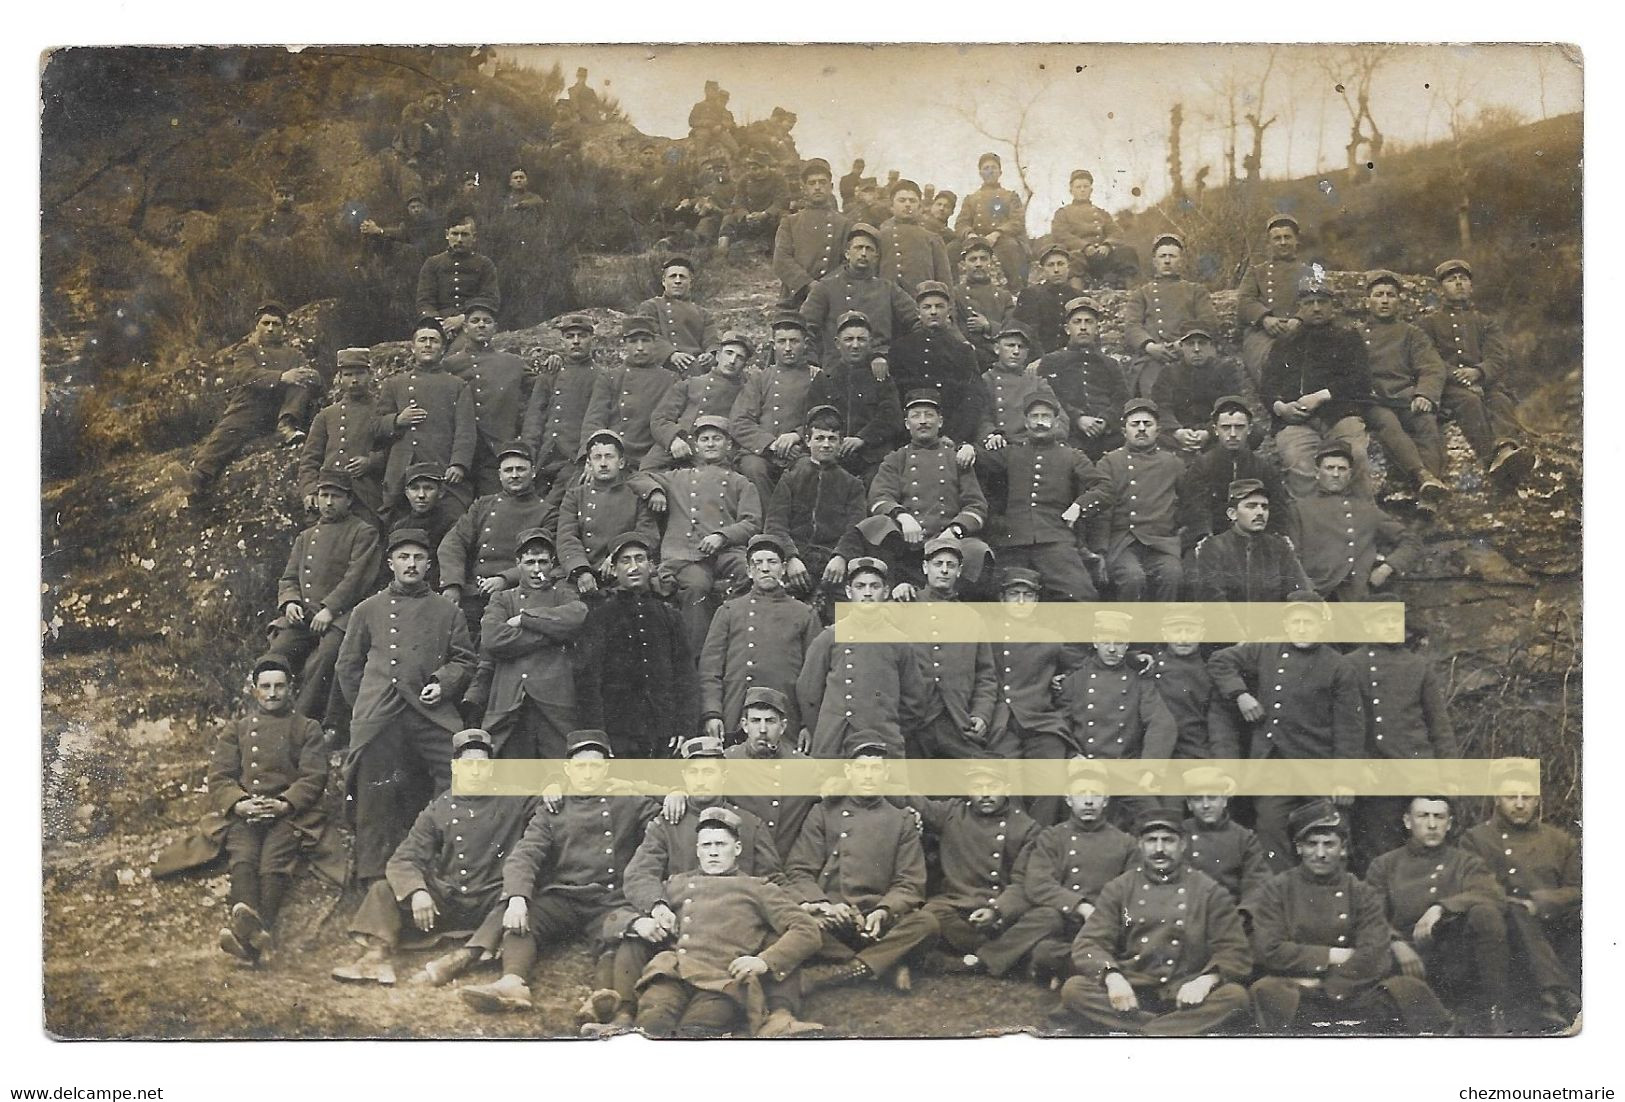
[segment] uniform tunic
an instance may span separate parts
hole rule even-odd
[[[763,878],[783,884],[782,863],[767,825],[753,814],[738,807],[728,798],[703,803],[691,799],[682,818],[675,824],[658,815],[649,821],[642,839],[625,869],[625,893],[630,907],[641,915],[647,915],[657,903],[664,903],[676,911],[680,900],[666,893],[668,880],[698,870],[697,844],[700,812],[706,807],[717,806],[725,807],[739,815],[741,851],[738,860],[738,870],[741,875]]]
[[[708,557],[698,550],[698,544],[711,534],[722,534],[725,548],[742,549],[751,537],[762,531],[762,511],[758,491],[751,481],[733,470],[720,464],[702,463],[691,468],[643,473],[631,485],[643,490],[640,480],[649,479],[663,491],[667,504],[666,525],[660,548],[661,563],[698,562]]]
[[[727,376],[713,370],[706,374],[678,381],[669,389],[651,414],[651,432],[658,445],[669,450],[673,440],[680,438],[692,443],[694,421],[701,416],[729,417],[744,380],[741,375]]]
[[[1139,869],[1124,873],[1101,889],[1095,909],[1078,934],[1073,951],[1074,968],[1085,980],[1099,984],[1107,970],[1117,968],[1134,987],[1165,988],[1168,998],[1189,980],[1208,973],[1218,974],[1222,982],[1243,983],[1252,972],[1252,955],[1233,900],[1223,886],[1197,870],[1180,867],[1164,882]]]
[[[1243,643],[1217,650],[1207,661],[1218,690],[1233,702],[1242,692],[1250,693],[1264,709],[1264,718],[1252,727],[1250,758],[1359,758],[1365,756],[1364,718],[1357,678],[1334,647],[1319,644],[1303,649],[1288,643]]]
[[[1132,291],[1122,305],[1123,339],[1125,350],[1136,355],[1143,353],[1148,342],[1167,343],[1176,341],[1194,328],[1201,328],[1218,336],[1219,324],[1207,287],[1178,276],[1155,278]]]
[[[497,450],[520,438],[524,414],[527,407],[527,363],[519,356],[486,348],[471,348],[446,355],[443,365],[445,371],[463,379],[468,385],[473,399],[480,455],[483,462],[495,466]]]
[[[832,197],[822,196],[780,221],[775,237],[772,264],[774,274],[779,278],[787,296],[793,296],[840,265],[845,243],[845,235],[852,221],[835,209]]]
[[[1409,940],[1415,924],[1430,906],[1440,905],[1446,913],[1464,913],[1474,905],[1487,904],[1500,908],[1504,894],[1494,875],[1479,857],[1449,844],[1431,848],[1412,841],[1375,858],[1367,868],[1366,882],[1384,898],[1392,940]]]
[[[440,318],[465,314],[470,300],[485,299],[495,308],[500,308],[501,298],[496,267],[488,257],[475,253],[459,255],[447,251],[429,257],[420,269],[416,292],[416,308],[419,315]]]
[[[877,353],[885,354],[894,338],[915,328],[919,322],[918,308],[911,295],[907,294],[893,281],[876,274],[859,277],[845,266],[814,282],[799,312],[814,334],[821,336],[824,366],[834,365],[839,359],[837,325],[840,317],[849,311],[861,311],[871,323],[872,346]]]
[[[382,478],[386,464],[385,448],[379,446],[388,440],[378,435],[378,411],[374,400],[370,397],[358,401],[340,400],[320,410],[313,419],[301,452],[298,469],[298,491],[303,498],[315,495],[317,479],[324,469],[345,469],[351,460],[359,458],[368,460],[368,467],[361,475],[351,475],[352,493],[367,508],[377,513],[382,504]]]
[[[912,813],[878,797],[840,797],[822,801],[809,814],[784,870],[791,893],[800,902],[846,903],[867,914],[880,907],[896,918],[920,906],[925,896],[926,866],[919,832]]]
[[[664,367],[623,364],[600,374],[595,381],[589,403],[581,425],[579,441],[583,444],[599,429],[612,429],[622,434],[629,465],[634,460],[641,460],[655,442],[651,427],[651,417],[654,409],[679,377]],[[578,446],[578,458],[584,458],[584,447]]]
[[[1270,516],[1265,530],[1270,533],[1283,536],[1289,529],[1293,507],[1275,465],[1247,449],[1234,453],[1222,447],[1214,447],[1194,458],[1186,468],[1186,483],[1180,494],[1186,508],[1186,542],[1191,545],[1202,535],[1224,532],[1233,525],[1226,512],[1229,506],[1228,489],[1232,482],[1248,479],[1262,480],[1270,499]]]
[[[776,366],[745,379],[735,399],[731,412],[732,432],[740,454],[765,455],[774,441],[786,432],[803,432],[809,403],[808,398],[814,380],[814,368]]]
[[[1246,896],[1245,907],[1252,920],[1252,943],[1259,969],[1271,976],[1319,978],[1327,995],[1335,1001],[1345,1000],[1376,984],[1390,969],[1389,936],[1382,894],[1344,870],[1320,878],[1301,865],[1268,878]],[[1353,949],[1353,957],[1334,968],[1330,964],[1330,951],[1335,948]]]
[[[495,732],[508,717],[519,711],[527,697],[559,720],[553,725],[568,733],[577,718],[575,677],[570,646],[585,624],[588,609],[572,588],[564,589],[555,584],[537,587],[526,583],[492,595],[481,624],[481,654],[470,701],[483,710],[482,727]],[[519,627],[511,627],[506,621],[517,615],[523,617]]]
[[[783,691],[789,703],[788,731],[798,732],[803,722],[796,696],[796,686],[807,652],[823,627],[814,609],[790,596],[781,586],[766,594],[754,588],[750,592],[723,603],[712,620],[699,661],[699,685],[702,719],[720,718],[727,733],[741,730],[746,690],[758,686]]]
[[[1181,428],[1209,428],[1213,405],[1220,397],[1246,394],[1242,365],[1230,357],[1217,357],[1202,368],[1193,368],[1182,362],[1164,366],[1155,378],[1149,396],[1160,406],[1159,428],[1164,435]]]
[[[279,715],[266,712],[255,705],[249,713],[224,725],[211,756],[207,782],[210,806],[221,815],[229,815],[234,804],[251,796],[280,797],[293,806],[295,826],[308,828],[313,817],[318,826],[322,818],[320,804],[327,784],[328,762],[321,724],[292,710]]]
[[[384,591],[367,598],[354,610],[334,672],[347,699],[352,703],[351,748],[356,751],[381,732],[396,727],[412,713],[454,734],[464,726],[455,706],[475,670],[476,661],[462,609],[432,594],[426,585],[407,589],[394,582]],[[432,706],[421,704],[418,694],[432,680],[443,688],[439,702]]]
[[[1134,543],[1174,557],[1181,551],[1179,531],[1181,516],[1179,490],[1184,467],[1176,456],[1156,448],[1140,452],[1123,446],[1104,455],[1096,468],[1108,481],[1084,492],[1087,512],[1101,516],[1106,533],[1107,557],[1114,557]]]
[[[1011,801],[991,816],[977,811],[968,799],[942,800],[920,799],[915,802],[928,831],[939,839],[938,859],[942,877],[937,893],[928,902],[967,912],[991,906],[1005,922],[1018,918],[1031,906],[1022,886],[1029,847],[1040,831],[1039,825]]]
[[[1510,357],[1507,344],[1498,322],[1493,318],[1470,305],[1462,307],[1445,304],[1436,311],[1419,317],[1416,324],[1430,338],[1439,354],[1450,367],[1475,367],[1483,372],[1482,387],[1506,386]]]
[[[991,645],[986,642],[947,642],[941,641],[940,618],[934,613],[941,605],[958,603],[938,596],[935,590],[925,589],[917,601],[928,614],[920,630],[920,638],[910,644],[919,669],[922,694],[911,714],[913,727],[919,734],[919,742],[927,756],[950,757],[973,756],[969,736],[962,733],[973,719],[981,719],[987,732],[985,748],[1000,757],[1016,747],[991,744],[991,721],[997,694]],[[933,726],[951,727],[951,732],[932,733]]]
[[[648,540],[651,546],[658,546],[659,532],[656,518],[646,503],[646,499],[629,485],[624,475],[618,475],[609,484],[603,484],[592,479],[569,487],[565,492],[558,516],[558,552],[563,569],[572,576],[578,572],[597,568],[606,558],[610,546],[619,535],[634,531]]]
[[[1440,402],[1448,371],[1429,337],[1417,326],[1396,318],[1384,320],[1367,317],[1362,323],[1359,330],[1367,349],[1375,396],[1380,404],[1398,408],[1407,408],[1414,397],[1425,397],[1436,405]]]
[[[1275,341],[1263,367],[1258,393],[1265,408],[1273,415],[1274,402],[1290,403],[1305,395],[1327,389],[1333,398],[1318,408],[1312,417],[1331,425],[1345,417],[1359,417],[1374,395],[1369,362],[1362,336],[1335,323],[1318,327],[1305,325],[1292,335]],[[1277,426],[1286,424],[1275,416]]]
[[[953,277],[947,250],[942,238],[924,226],[918,219],[893,216],[879,226],[880,234],[881,274],[883,278],[895,282],[911,299],[921,282],[934,281],[951,284]]]
[[[1172,758],[1177,734],[1173,719],[1160,695],[1153,677],[1143,676],[1125,662],[1108,668],[1096,654],[1089,654],[1064,682],[1060,702],[1067,717],[1072,740],[1084,757],[1116,759],[1142,758],[1161,759]]]
[[[842,458],[842,465],[855,472],[876,466],[903,434],[903,420],[901,404],[895,384],[891,379],[876,380],[866,364],[855,367],[841,363],[826,368],[813,381],[807,400],[808,408],[826,404],[834,406],[841,415],[845,424],[843,435],[860,437],[865,443],[854,455]]]
[[[1578,915],[1582,894],[1581,850],[1575,839],[1569,833],[1536,819],[1524,825],[1514,825],[1497,811],[1490,820],[1472,827],[1461,838],[1461,848],[1491,869],[1508,899],[1534,901],[1539,918],[1548,919]]]
[[[506,574],[517,567],[515,547],[519,533],[532,528],[552,528],[555,517],[551,506],[532,490],[518,495],[502,492],[477,499],[439,545],[437,553],[442,586],[473,587],[479,579]]]
[[[414,368],[384,380],[379,391],[377,431],[380,437],[392,441],[384,478],[385,500],[392,500],[403,491],[405,471],[410,465],[429,461],[444,468],[456,465],[472,476],[477,432],[472,394],[464,380],[439,370],[426,371]],[[414,401],[428,412],[427,418],[411,427],[397,424],[396,417]],[[466,502],[470,491],[448,484],[447,493]]]
[[[741,742],[727,748],[724,755],[728,760],[752,762],[748,770],[754,794],[728,797],[731,805],[752,813],[767,826],[781,861],[788,858],[808,814],[819,801],[815,796],[787,795],[782,792],[781,772],[776,763],[783,760],[798,760],[804,757],[793,748],[793,731],[787,731],[778,748],[777,757],[768,759],[753,759],[748,753],[746,743]],[[734,770],[747,768],[735,765]]]
[[[582,424],[600,372],[590,364],[566,364],[550,382],[546,375],[536,380],[524,419],[522,438],[536,455],[539,469],[574,462],[580,450]]]
[[[396,902],[406,904],[417,890],[427,891],[443,911],[449,906],[476,924],[502,897],[503,865],[538,806],[535,798],[510,796],[459,796],[449,791],[437,795],[418,816],[405,839],[387,862],[385,875]]]
[[[662,754],[678,740],[692,735],[698,727],[698,705],[694,663],[680,615],[674,606],[647,593],[615,589],[591,608],[583,631],[578,683],[584,724],[607,731],[618,754],[644,757]]]
[[[502,899],[535,898],[554,893],[607,908],[625,905],[623,873],[642,838],[646,826],[660,808],[654,800],[632,796],[564,795],[556,813],[538,807],[503,866]]]
[[[959,468],[956,458],[956,447],[953,441],[940,437],[927,446],[909,443],[887,455],[881,463],[869,489],[869,513],[876,515],[890,515],[899,509],[912,515],[921,525],[928,540],[939,534],[950,524],[959,524],[967,536],[980,531],[987,520],[988,503],[974,471]]]
[[[373,590],[380,563],[379,540],[377,528],[352,514],[336,522],[315,524],[301,532],[295,539],[285,568],[278,584],[277,605],[279,609],[291,602],[299,602],[309,618],[324,607],[335,616],[330,630],[343,630],[349,621],[351,610]]]
[[[1115,224],[1111,214],[1094,204],[1073,201],[1057,209],[1052,219],[1051,235],[1056,243],[1074,253],[1080,253],[1089,245],[1107,243],[1115,232]]]
[[[1189,844],[1184,858],[1188,867],[1206,874],[1224,887],[1238,901],[1250,894],[1272,875],[1263,848],[1253,831],[1235,823],[1227,817],[1217,824],[1209,825],[1193,817],[1186,817],[1181,824]]]
[[[1065,347],[1044,356],[1038,362],[1038,374],[1046,380],[1061,403],[1068,422],[1070,443],[1097,458],[1107,447],[1120,446],[1122,409],[1128,398],[1126,379],[1121,365],[1094,347]],[[1077,419],[1082,416],[1095,417],[1106,421],[1106,426],[1098,436],[1088,437],[1077,426]]]
[[[1292,593],[1314,590],[1314,586],[1300,561],[1294,544],[1287,537],[1268,533],[1245,533],[1232,526],[1200,540],[1195,549],[1197,600],[1217,602],[1284,602]]]
[[[1299,281],[1313,274],[1309,262],[1296,259],[1272,260],[1251,264],[1237,288],[1237,320],[1244,329],[1256,328],[1267,315],[1283,319],[1295,317],[1296,312]]]
[[[1365,755],[1375,758],[1415,759],[1459,757],[1459,750],[1448,712],[1447,699],[1439,670],[1427,655],[1398,644],[1366,644],[1345,656],[1362,694],[1368,726]]]
[[[1138,866],[1141,855],[1134,839],[1103,819],[1089,827],[1070,819],[1065,822],[1043,829],[1034,839],[1026,867],[1023,889],[1032,906],[1053,908],[1069,915],[1074,914],[1080,903],[1095,901],[1107,883]]]
[[[1053,700],[1050,684],[1053,677],[1068,673],[1077,663],[1083,652],[1057,639],[1041,642],[1016,641],[995,637],[992,641],[996,697],[990,731],[990,741],[1004,735],[1014,725],[1023,735],[1042,734],[1065,737],[1068,729],[1063,713]],[[999,624],[1001,634],[1008,635],[1010,626],[1018,621]]]
[[[823,568],[841,541],[866,514],[866,493],[860,480],[835,462],[822,466],[807,457],[796,462],[779,480],[768,505],[764,528],[767,534],[787,543],[786,552],[789,558],[801,557],[810,570]]]
[[[1108,477],[1098,470],[1084,453],[1052,438],[1043,441],[1024,439],[987,453],[978,461],[1003,475],[1007,497],[993,518],[989,534],[996,548],[1056,543],[1072,545],[1076,538],[1072,527],[1062,519],[1062,514],[1075,503],[1082,508],[1099,500],[1086,494],[1089,489],[1104,487]]]
[[[1325,597],[1338,590],[1351,599],[1362,599],[1369,591],[1369,576],[1375,565],[1380,544],[1390,549],[1389,559],[1395,570],[1402,574],[1421,548],[1417,536],[1402,522],[1383,511],[1375,502],[1346,493],[1334,494],[1317,489],[1312,495],[1296,501],[1291,538],[1315,591]]]
[[[921,327],[894,340],[887,360],[899,394],[907,395],[918,389],[931,389],[938,392],[943,418],[942,435],[958,444],[977,442],[985,395],[981,380],[981,367],[974,347],[953,327],[946,326],[939,328]]]
[[[654,319],[660,338],[671,344],[676,351],[696,355],[716,347],[719,335],[715,320],[707,310],[690,301],[662,295],[643,301],[632,315]]]
[[[900,722],[902,714],[917,715],[923,691],[919,668],[910,645],[894,632],[892,641],[855,643],[836,641],[834,627],[824,629],[811,644],[797,684],[797,696],[804,724],[811,723],[811,756],[823,758],[839,757],[847,731],[873,729],[884,735],[893,755],[902,755],[904,743]]]
[[[1035,351],[1042,355],[1064,347],[1069,339],[1063,327],[1066,319],[1065,303],[1077,295],[1071,284],[1042,282],[1028,285],[1018,295],[1010,317],[1023,323],[1033,332],[1038,345]]]
[[[1165,648],[1157,654],[1151,670],[1158,692],[1174,721],[1177,735],[1172,756],[1177,759],[1239,758],[1241,754],[1236,716],[1233,708],[1218,690],[1205,661],[1200,653],[1177,657]]]
[[[996,432],[1002,434],[1008,441],[1024,433],[1025,408],[1029,400],[1036,395],[1056,399],[1046,379],[1027,374],[1024,370],[1011,371],[996,366],[983,374],[982,383],[986,394],[983,419],[978,429],[977,444]]]

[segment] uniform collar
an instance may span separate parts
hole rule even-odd
[[[416,598],[428,596],[431,591],[427,580],[416,583],[402,583],[393,579],[388,584],[388,591],[397,596]]]

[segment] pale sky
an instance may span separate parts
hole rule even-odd
[[[739,123],[766,117],[776,105],[798,113],[794,135],[803,157],[823,156],[843,175],[856,155],[867,159],[866,174],[883,178],[887,169],[964,194],[978,185],[974,164],[981,151],[998,151],[1005,163],[1005,185],[1019,188],[1009,145],[979,134],[972,113],[989,133],[1011,137],[1022,105],[1032,101],[1026,159],[1035,195],[1029,215],[1030,230],[1045,233],[1053,210],[1067,200],[1067,175],[1078,166],[1096,175],[1095,201],[1111,210],[1146,207],[1167,193],[1167,124],[1172,103],[1184,101],[1182,149],[1187,188],[1201,164],[1211,165],[1209,183],[1222,183],[1225,127],[1210,115],[1223,110],[1222,85],[1233,70],[1250,96],[1268,59],[1269,47],[1176,45],[898,46],[566,46],[502,47],[499,53],[528,64],[562,64],[570,81],[577,65],[589,66],[592,86],[615,96],[641,131],[674,138],[686,136],[688,112],[710,78],[732,93],[729,105]],[[1545,66],[1545,116],[1580,110],[1582,72],[1553,46],[1404,46],[1381,68],[1373,84],[1372,113],[1391,145],[1436,141],[1448,133],[1447,99],[1459,97],[1472,110],[1489,104],[1513,107],[1531,121],[1542,117],[1540,71]],[[1264,175],[1290,177],[1342,167],[1349,126],[1348,112],[1314,62],[1336,47],[1280,45],[1265,96],[1265,117],[1278,116],[1264,143]],[[1237,160],[1250,149],[1250,135],[1243,123]]]

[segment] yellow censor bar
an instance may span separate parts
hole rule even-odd
[[[1213,643],[1399,643],[1404,641],[1404,604],[1396,602],[1348,603],[1297,602],[1270,603],[1216,602],[973,603],[916,601],[837,605],[835,621],[835,641],[845,644],[884,643],[1026,643],[1161,642],[1167,640]]]

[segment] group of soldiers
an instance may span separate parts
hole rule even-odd
[[[1453,419],[1498,485],[1513,487],[1533,463],[1506,390],[1507,350],[1493,319],[1473,306],[1470,264],[1441,262],[1442,306],[1414,323],[1398,318],[1398,275],[1371,273],[1361,327],[1339,325],[1324,273],[1298,259],[1296,220],[1271,218],[1268,259],[1241,286],[1241,363],[1226,357],[1206,288],[1182,278],[1184,242],[1171,232],[1152,241],[1153,277],[1127,299],[1120,357],[1100,347],[1103,308],[1076,287],[1102,284],[1124,259],[1080,172],[1036,282],[1010,295],[1027,243],[991,153],[962,211],[956,274],[941,234],[914,220],[921,190],[899,180],[884,226],[837,211],[828,164],[806,162],[802,208],[778,222],[772,267],[784,286],[766,350],[693,300],[695,261],[670,256],[658,292],[620,325],[618,362],[597,365],[598,324],[578,313],[556,320],[563,349],[536,362],[493,349],[502,299],[472,218],[455,219],[421,272],[407,367],[376,384],[368,348],[337,353],[330,404],[305,423],[324,378],[287,339],[287,311],[267,303],[237,356],[244,380],[187,478],[199,499],[246,441],[271,429],[299,452],[298,493],[317,520],[296,537],[279,582],[268,653],[252,665],[252,709],[226,727],[211,764],[209,840],[232,870],[225,951],[263,965],[297,859],[324,838],[323,790],[335,750],[354,832],[351,874],[368,889],[350,929],[363,950],[335,978],[393,985],[399,949],[452,941],[412,979],[438,986],[494,961],[501,978],[459,988],[475,1011],[526,1009],[538,949],[580,936],[597,952],[596,984],[581,1006],[582,1030],[783,1036],[819,1028],[801,1017],[804,995],[837,984],[911,985],[911,967],[1033,977],[1061,992],[1060,1014],[1110,1030],[1170,1035],[1353,1018],[1418,1032],[1507,1031],[1509,1011],[1566,1027],[1578,1009],[1579,864],[1575,840],[1539,819],[1539,794],[1510,784],[1486,822],[1457,835],[1455,802],[1442,796],[1237,799],[1222,762],[1237,759],[1449,758],[1458,754],[1439,676],[1418,628],[1381,603],[1369,617],[1394,642],[1339,648],[1323,640],[1328,602],[1383,600],[1419,553],[1416,526],[1379,506],[1366,445],[1375,434],[1425,516],[1447,492],[1438,418]],[[1255,642],[1207,606],[1178,606],[1149,625],[1120,609],[1094,611],[1081,637],[999,634],[1048,602],[1285,602],[1285,643]],[[1067,796],[1021,797],[992,769],[961,799],[930,800],[900,792],[890,773],[918,758],[1052,761],[1067,770]],[[721,761],[779,762],[803,756],[841,760],[854,795],[799,796],[765,778],[759,794],[719,796]],[[567,789],[534,796],[455,795],[452,760],[566,759]],[[1101,761],[1171,759],[1198,796],[1108,796]],[[609,759],[668,757],[684,762],[680,790],[643,792],[606,778]],[[998,601],[982,642],[952,635],[929,606]],[[924,635],[887,627],[887,602],[920,603]],[[870,629],[854,642],[831,626],[838,602]]]

